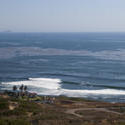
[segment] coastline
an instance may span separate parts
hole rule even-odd
[[[99,101],[83,99],[84,98],[77,98],[61,96],[54,97],[55,99],[53,103],[45,102],[44,96],[41,96],[37,95],[37,96],[32,98],[22,97],[17,98],[13,96],[9,96],[6,94],[1,94],[0,97],[0,125],[3,125],[7,123],[7,122],[11,124],[18,125],[24,124],[25,125],[74,125],[78,124],[81,125],[85,124],[86,125],[121,125],[125,124],[125,121],[122,119],[125,119],[125,103],[111,103]],[[48,100],[49,99],[53,98],[53,96],[48,96]]]

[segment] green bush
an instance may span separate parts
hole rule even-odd
[[[40,108],[37,104],[32,102],[23,101],[21,102],[20,102],[19,106],[21,110],[24,110],[28,112],[37,112],[35,113],[40,112]]]
[[[8,109],[8,103],[6,102],[0,102],[0,110],[3,110]]]
[[[27,121],[23,120],[17,120],[13,119],[15,120],[5,119],[0,119],[0,125],[29,125],[31,124]]]
[[[16,108],[18,109],[3,111],[5,112],[0,112],[0,116],[14,116],[12,115],[16,116],[19,116],[26,115],[26,111],[20,108]]]

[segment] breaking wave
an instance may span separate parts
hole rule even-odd
[[[72,90],[62,89],[62,93],[60,94],[69,96],[74,97],[83,97],[83,95],[89,95],[87,94],[92,95],[125,95],[125,91],[121,90],[112,89],[108,89],[94,90]]]
[[[62,81],[59,79],[43,78],[29,78],[28,80],[22,81],[7,82],[2,82],[2,84],[11,85],[9,86],[17,85],[18,86],[23,84],[24,85],[35,87],[39,88],[54,89],[59,89],[61,86],[59,83]]]
[[[70,97],[84,97],[91,96],[91,98],[97,96],[103,96],[103,95],[108,97],[109,96],[123,96],[125,95],[125,91],[124,90],[112,89],[107,88],[107,89],[91,90],[78,90],[66,89],[62,88],[61,83],[62,82],[61,79],[47,78],[29,78],[28,80],[22,81],[6,82],[2,82],[2,85],[11,87],[11,89],[13,85],[17,85],[18,86],[24,84],[22,85],[27,85],[29,89],[29,91],[34,91],[38,93],[40,95],[52,95],[56,96],[63,95]]]

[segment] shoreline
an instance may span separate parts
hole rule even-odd
[[[125,104],[125,102],[115,101],[107,101],[103,99],[96,99],[92,98],[78,97],[71,97],[73,96],[69,97],[71,96],[61,95],[48,95],[50,94],[47,95],[37,94],[37,92],[27,91],[32,94],[33,93],[35,93],[37,96],[42,97],[47,97],[45,96],[52,97],[56,97],[54,98],[63,97],[71,99],[70,98],[72,99],[81,100],[93,101],[98,102],[103,102],[115,104],[116,103],[121,103]],[[0,90],[0,94],[3,94],[8,91],[9,92],[13,92],[13,90],[9,90],[5,89],[7,90]],[[19,90],[18,91],[19,93]]]
[[[25,125],[53,125],[77,125],[75,124],[81,125],[85,124],[86,125],[121,125],[125,124],[125,121],[122,119],[125,119],[125,103],[111,103],[99,101],[83,99],[84,98],[78,98],[62,96],[58,96],[54,97],[55,99],[52,103],[51,100],[54,96],[49,96],[46,98],[46,102],[45,103],[45,98],[46,97],[37,95],[36,97],[28,98],[26,96],[17,98],[4,93],[0,95],[0,123],[4,122],[3,123],[2,125],[3,125],[7,122],[10,122],[11,124],[20,125],[24,124]]]

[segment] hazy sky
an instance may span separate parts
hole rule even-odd
[[[99,32],[99,31],[103,32],[109,31],[107,32],[114,31],[124,31],[125,33],[125,0],[0,0],[0,31],[9,30],[10,30],[18,32]]]

